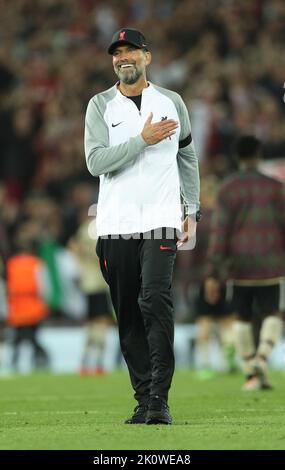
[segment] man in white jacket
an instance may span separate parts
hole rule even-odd
[[[174,328],[172,295],[171,288],[173,268],[177,247],[187,242],[189,237],[189,226],[194,233],[199,214],[199,176],[197,159],[192,141],[190,123],[186,106],[178,94],[150,83],[146,78],[146,68],[152,60],[143,34],[133,29],[123,28],[114,34],[108,51],[113,57],[113,68],[120,81],[111,88],[94,96],[89,102],[86,115],[85,138],[85,150],[87,166],[91,174],[100,177],[100,187],[97,214],[97,233],[99,237],[96,248],[100,261],[102,272],[110,288],[111,295],[118,322],[121,348],[128,367],[135,398],[138,402],[133,415],[124,422],[128,424],[171,424],[172,420],[168,405],[168,395],[174,370],[174,354],[173,350]],[[186,208],[182,234],[179,238],[182,220],[181,195]]]

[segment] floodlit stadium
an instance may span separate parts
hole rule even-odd
[[[210,0],[203,2],[184,0],[13,0],[0,3],[0,404],[1,431],[0,450],[285,450],[284,429],[285,340],[284,335],[285,290],[285,6],[284,0]]]

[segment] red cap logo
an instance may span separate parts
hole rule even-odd
[[[126,33],[127,32],[123,31],[121,32],[120,33],[119,38],[120,40],[124,40],[125,39],[125,35]]]

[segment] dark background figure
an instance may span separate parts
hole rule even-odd
[[[105,375],[107,372],[104,361],[107,347],[107,337],[110,326],[115,324],[108,286],[102,275],[98,257],[95,251],[95,246],[96,240],[90,237],[90,220],[88,216],[88,206],[82,212],[81,222],[79,228],[74,237],[69,241],[69,247],[78,259],[80,267],[80,287],[85,294],[87,302],[85,320],[85,338],[81,362],[80,373],[82,376],[99,375]]]
[[[17,370],[19,366],[19,354],[22,343],[27,342],[32,349],[33,367],[38,368],[47,368],[49,363],[48,354],[38,340],[38,331],[41,324],[48,314],[48,309],[44,297],[44,285],[45,279],[43,262],[35,253],[35,231],[36,227],[31,222],[27,222],[20,226],[16,236],[15,245],[17,252],[8,259],[6,267],[7,303],[7,324],[12,330],[12,369]]]
[[[205,283],[205,297],[210,303],[216,294],[216,288],[224,277],[231,279],[233,283],[232,307],[237,316],[235,330],[237,350],[242,358],[246,381],[243,389],[247,391],[272,387],[267,376],[268,360],[272,350],[282,333],[283,325],[280,308],[280,284],[285,276],[285,196],[284,185],[278,181],[261,173],[258,168],[262,155],[262,149],[258,139],[250,135],[240,136],[236,144],[236,152],[240,169],[227,179],[219,189],[217,209],[214,216],[209,252],[208,278]],[[252,324],[255,312],[259,312],[262,321],[257,349],[255,348]]]
[[[212,340],[215,339],[219,342],[223,357],[225,370],[229,372],[233,372],[238,368],[235,359],[235,351],[233,333],[233,316],[227,298],[227,287],[226,282],[217,286],[216,293],[210,304],[205,297],[204,283],[208,260],[208,252],[213,215],[217,205],[217,195],[219,188],[219,180],[211,174],[203,178],[201,182],[201,205],[203,208],[203,217],[197,228],[197,241],[195,249],[190,251],[188,255],[189,261],[189,271],[192,277],[192,281],[189,287],[189,291],[194,295],[194,300],[192,308],[195,314],[195,318],[197,327],[196,352],[197,356],[197,364],[199,369],[198,376],[202,379],[210,378],[215,374],[211,356],[212,346]]]

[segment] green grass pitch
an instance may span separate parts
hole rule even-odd
[[[126,371],[119,371],[104,377],[81,377],[74,375],[35,374],[28,376],[17,376],[9,378],[0,378],[0,449],[81,450],[123,450],[127,449],[148,450],[239,449],[285,449],[285,395],[284,390],[285,372],[271,372],[271,377],[275,387],[274,391],[241,392],[242,376],[219,374],[207,381],[199,380],[195,372],[187,371],[176,371],[169,402],[174,420],[173,426],[124,425],[123,420],[130,415],[135,404]]]

